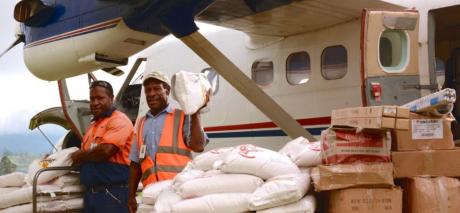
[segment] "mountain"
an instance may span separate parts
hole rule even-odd
[[[51,145],[48,142],[43,135],[36,131],[32,132],[28,132],[23,134],[14,133],[16,134],[0,134],[0,154],[7,152],[16,153],[14,154],[22,153],[26,153],[35,155],[40,154],[49,153],[52,149]],[[60,132],[54,132],[50,134],[47,134],[47,136],[53,143],[57,143],[57,141],[64,135],[64,131]]]

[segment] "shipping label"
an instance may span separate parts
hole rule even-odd
[[[443,120],[441,119],[413,119],[411,124],[412,130],[412,140],[431,139],[442,139],[443,137]]]

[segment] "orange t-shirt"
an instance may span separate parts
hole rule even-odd
[[[123,113],[116,110],[115,109],[109,117],[103,118],[95,121],[91,123],[84,137],[82,145],[82,150],[89,150],[99,144],[112,144],[119,148],[119,151],[109,158],[107,161],[124,165],[130,165],[129,155],[132,141],[133,141],[134,132],[134,128],[129,118]]]

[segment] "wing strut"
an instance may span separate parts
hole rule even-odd
[[[183,42],[205,61],[212,67],[243,95],[285,132],[289,137],[294,138],[301,136],[305,137],[311,141],[315,141],[316,139],[285,111],[269,96],[262,90],[250,79],[234,64],[199,32],[195,31],[196,32],[180,38]]]

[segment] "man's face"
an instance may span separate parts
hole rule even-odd
[[[164,87],[164,83],[160,81],[155,79],[150,79],[145,82],[144,86],[144,90],[146,97],[147,103],[149,107],[152,111],[156,112],[165,108],[167,108],[166,107],[168,103],[169,89]]]
[[[113,97],[109,96],[108,92],[105,87],[96,86],[90,89],[90,106],[91,112],[94,116],[98,116],[100,115],[111,108],[113,104]]]

